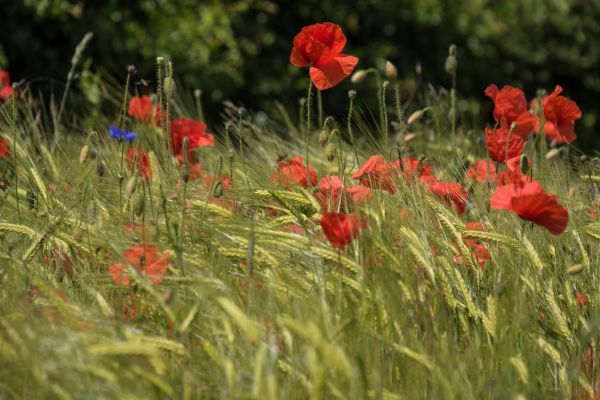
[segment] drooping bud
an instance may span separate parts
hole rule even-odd
[[[125,196],[130,197],[135,193],[137,186],[138,177],[136,176],[132,176],[128,181],[125,187]]]
[[[133,198],[132,203],[132,209],[135,215],[139,217],[140,216],[141,216],[144,211],[145,207],[145,197],[143,193],[141,192],[137,192]]]
[[[84,164],[87,161],[89,153],[89,146],[86,144],[81,148],[80,153],[79,160],[80,164]]]
[[[445,68],[446,72],[450,75],[454,75],[456,72],[458,64],[457,62],[456,53],[456,47],[453,43],[449,48],[449,52],[445,62]]]
[[[555,148],[548,151],[545,156],[546,159],[549,160],[554,158],[560,154],[560,149],[556,148]]]
[[[357,70],[351,77],[351,82],[357,84],[355,83],[360,83],[365,80],[366,77],[368,73],[366,70]]]
[[[572,266],[567,269],[567,273],[570,275],[575,275],[583,271],[585,268],[583,264],[577,264]]]
[[[349,90],[348,92],[348,96],[350,100],[352,100],[356,97],[357,93],[357,91],[355,90]]]
[[[523,174],[527,174],[529,171],[529,160],[526,154],[522,154],[520,158],[520,168]]]
[[[216,184],[213,192],[213,196],[216,198],[220,198],[223,194],[223,185],[220,179]]]
[[[335,159],[336,155],[336,149],[337,151],[335,144],[332,142],[333,143],[329,143],[326,148],[326,157],[329,162],[333,161]]]
[[[389,61],[386,61],[385,68],[385,76],[389,81],[394,82],[397,80],[398,76],[397,69],[395,65]]]
[[[332,116],[328,116],[325,120],[323,125],[325,128],[329,126],[334,124],[335,120]]]
[[[319,142],[322,147],[325,147],[327,144],[329,140],[329,132],[326,130],[324,129],[320,131],[319,138]]]
[[[410,115],[407,121],[407,124],[410,125],[420,120],[423,115],[425,111],[425,109],[421,109],[414,112]]]

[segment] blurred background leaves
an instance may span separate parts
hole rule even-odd
[[[567,95],[576,100],[584,110],[584,120],[578,124],[578,148],[600,145],[593,133],[598,123],[594,113],[600,106],[600,0],[529,0],[507,1],[479,0],[357,0],[351,3],[331,0],[277,1],[255,0],[142,0],[131,2],[115,0],[96,1],[74,0],[0,0],[3,27],[0,31],[0,66],[9,70],[14,80],[39,78],[43,81],[65,81],[73,49],[86,32],[91,31],[96,36],[85,53],[91,70],[103,68],[122,79],[125,64],[136,64],[142,78],[153,81],[156,56],[160,55],[174,62],[176,77],[190,93],[196,88],[202,88],[206,108],[214,118],[222,100],[231,99],[242,102],[250,109],[266,108],[276,99],[291,107],[297,107],[296,99],[304,94],[307,72],[290,66],[288,59],[293,37],[303,26],[328,19],[341,25],[348,37],[347,52],[362,58],[358,68],[381,67],[387,58],[397,65],[401,76],[408,78],[415,75],[415,66],[420,64],[423,81],[449,87],[443,66],[449,44],[456,43],[459,50],[458,91],[463,96],[483,100],[483,90],[490,82],[522,86],[531,99],[539,88],[551,91],[556,83],[562,85]],[[342,114],[346,106],[346,90],[352,86],[347,80],[340,89],[327,92],[324,96],[326,110]]]

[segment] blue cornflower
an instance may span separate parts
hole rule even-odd
[[[112,124],[109,128],[109,133],[111,138],[117,139],[120,140],[124,140],[130,142],[134,141],[137,137],[136,133],[132,131],[128,131],[127,129],[120,129],[113,125]]]

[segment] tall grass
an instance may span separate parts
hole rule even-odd
[[[462,182],[470,190],[470,205],[462,218],[418,186],[400,181],[397,194],[375,190],[371,201],[360,210],[369,225],[360,237],[339,253],[326,243],[318,222],[321,211],[310,190],[297,187],[285,190],[270,182],[278,154],[305,155],[305,123],[281,109],[260,126],[231,112],[224,113],[229,135],[221,135],[216,147],[201,149],[203,174],[215,174],[222,156],[222,175],[233,174],[233,187],[214,199],[214,181],[206,185],[203,178],[187,183],[184,206],[182,179],[165,147],[162,128],[126,121],[138,134],[138,144],[149,150],[153,179],[137,185],[145,206],[141,215],[134,214],[131,201],[120,202],[120,148],[106,133],[116,111],[98,119],[82,136],[65,128],[54,152],[49,150],[53,129],[42,122],[47,116],[34,102],[18,101],[17,118],[12,118],[10,102],[0,107],[3,117],[0,132],[14,150],[10,166],[6,166],[8,188],[0,194],[0,398],[31,399],[129,398],[382,399],[598,398],[600,390],[597,349],[599,344],[600,223],[592,221],[587,209],[596,202],[598,163],[594,159],[582,162],[573,149],[548,160],[528,142],[525,152],[534,159],[534,177],[569,209],[571,218],[567,232],[557,238],[505,211],[489,211],[490,186],[471,183],[465,175],[466,162],[485,157],[485,146],[478,141],[484,126],[468,126],[467,116],[459,116],[454,138],[448,94],[422,89],[418,102],[403,105],[402,115],[430,107],[421,119],[407,127],[417,138],[401,144],[403,155],[425,155],[440,178]],[[352,128],[355,147],[344,141],[335,160],[328,162],[315,130],[309,136],[309,161],[321,177],[343,169],[347,184],[360,161],[379,150],[374,128],[355,101]],[[163,283],[155,286],[134,273],[132,287],[116,286],[108,273],[108,265],[119,261],[123,250],[145,240],[174,255]],[[486,245],[493,259],[483,268],[477,266],[463,239],[477,239]],[[176,116],[194,115],[176,97],[169,112]],[[487,232],[469,231],[464,223],[483,220]],[[87,143],[90,155],[80,164],[79,152]],[[341,120],[336,127],[346,135],[347,120]],[[290,224],[301,228],[301,234],[283,229]],[[577,303],[577,292],[586,296],[585,305]],[[279,140],[281,130],[290,134],[291,140]],[[463,254],[464,264],[454,263],[454,256]],[[140,224],[126,230],[125,224]]]

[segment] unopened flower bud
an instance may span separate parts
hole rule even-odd
[[[458,63],[456,58],[454,55],[450,55],[446,58],[445,63],[445,71],[450,75],[454,75],[456,72]]]
[[[526,154],[522,154],[520,158],[520,168],[523,174],[527,174],[529,171],[529,160]]]
[[[136,176],[132,176],[128,181],[125,187],[125,196],[130,197],[135,193],[137,186],[138,177]]]
[[[156,59],[156,63],[159,65],[162,65],[164,62],[164,57],[160,56],[159,55]]]
[[[139,217],[140,216],[141,216],[144,211],[145,207],[145,197],[143,193],[139,192],[134,195],[132,202],[132,209],[135,215]]]
[[[545,156],[546,159],[549,160],[554,158],[560,154],[560,150],[557,148],[555,148],[548,151]]]
[[[223,185],[220,179],[216,184],[213,192],[213,196],[216,198],[218,198],[222,196],[223,194]]]
[[[575,275],[583,271],[584,269],[584,265],[580,264],[577,264],[572,266],[567,269],[567,273],[570,275]]]
[[[423,108],[422,110],[418,110],[412,113],[409,117],[407,121],[407,124],[410,125],[420,120],[423,115],[425,111]]]
[[[357,95],[357,91],[355,90],[350,90],[349,89],[348,94],[349,99],[353,100],[356,96]]]
[[[335,159],[336,155],[336,147],[334,143],[329,143],[326,148],[326,156],[327,160],[331,162],[332,161]]]
[[[453,44],[449,46],[449,52],[448,54],[452,56],[455,56],[456,54],[457,46],[454,44]]]
[[[201,97],[202,93],[201,89],[196,89],[195,88],[194,93],[195,98],[199,99]]]
[[[319,143],[320,143],[322,147],[326,146],[329,140],[329,132],[326,130],[324,129],[320,131],[319,138]]]
[[[518,126],[518,123],[515,121],[514,120],[511,124],[510,128],[510,132],[514,131]]]
[[[386,61],[385,68],[385,74],[386,78],[390,81],[394,82],[398,79],[397,69],[394,64],[389,61]]]
[[[86,144],[81,148],[80,153],[79,160],[80,164],[84,164],[87,161],[89,153],[89,146]]]
[[[351,82],[356,84],[361,82],[364,81],[368,73],[366,70],[357,70],[351,77]]]
[[[137,72],[137,70],[135,66],[133,65],[128,65],[126,68],[126,70],[129,76],[134,76]]]
[[[176,85],[174,79],[173,79],[169,77],[165,77],[164,79],[163,86],[163,91],[164,91],[166,95],[173,95],[176,91]]]
[[[106,169],[105,164],[101,161],[100,160],[96,166],[96,172],[99,177],[103,177],[105,175]]]
[[[390,83],[390,82],[386,80],[386,82],[385,80],[382,84],[382,86],[384,89],[388,87]]]

